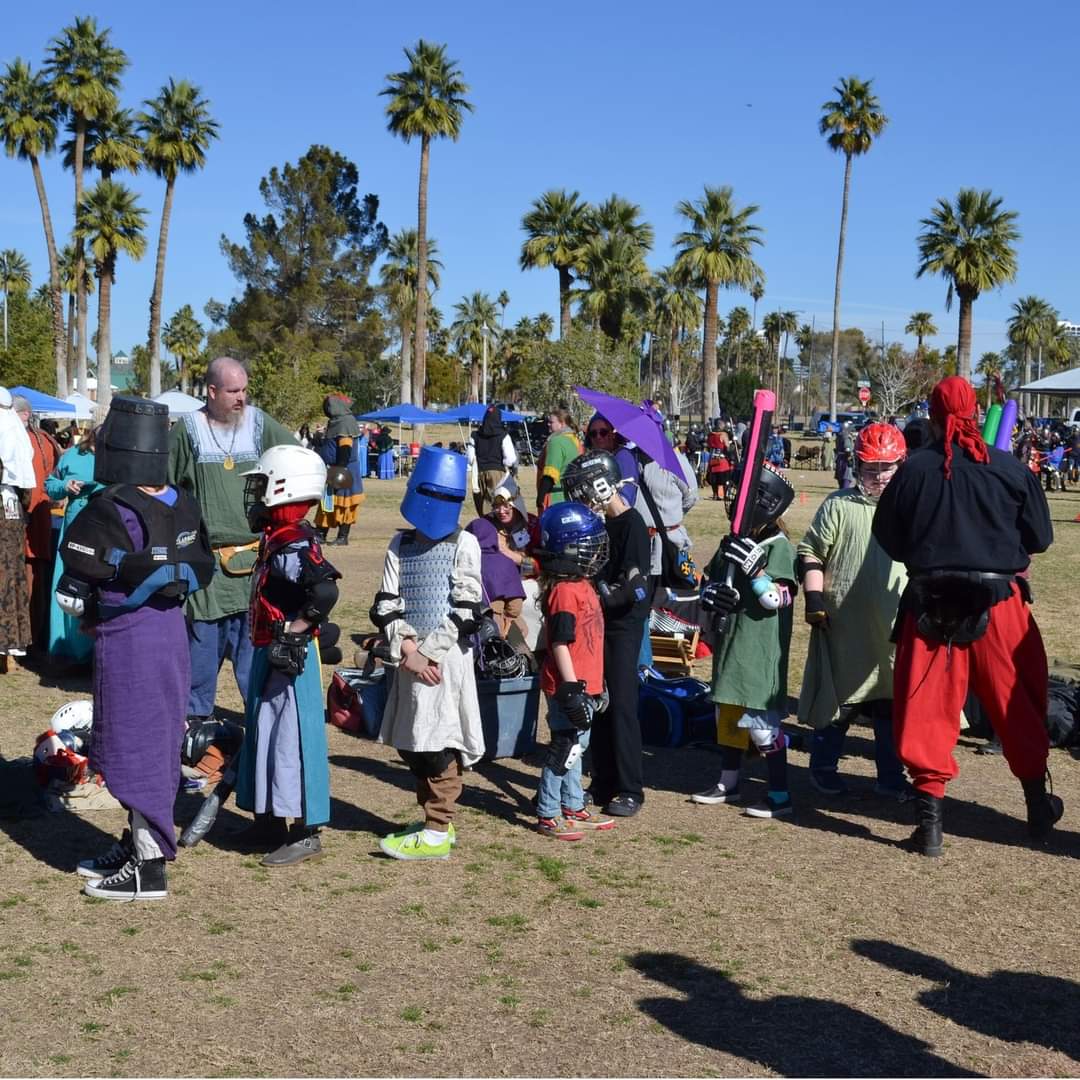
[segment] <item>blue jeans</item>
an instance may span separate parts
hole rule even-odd
[[[582,782],[582,762],[580,757],[562,776],[556,774],[546,763],[542,770],[539,783],[537,809],[540,818],[559,818],[563,806],[573,810],[582,810],[585,804]],[[553,734],[560,731],[573,731],[573,726],[555,699],[548,695],[547,700],[549,729]],[[586,730],[577,733],[577,741],[583,753],[589,745],[590,731]],[[590,705],[590,720],[592,716],[592,709]]]
[[[873,726],[875,746],[875,760],[878,784],[891,790],[901,790],[906,783],[903,767],[897,755],[893,738],[892,703],[888,698],[862,703],[854,710],[870,717]],[[841,720],[815,731],[811,739],[810,767],[812,771],[836,773],[845,737],[850,726],[850,720]]]
[[[187,714],[195,716],[210,716],[215,705],[218,673],[227,654],[231,656],[237,684],[246,704],[253,649],[248,632],[248,615],[246,611],[214,621],[192,623],[189,643],[192,674]]]

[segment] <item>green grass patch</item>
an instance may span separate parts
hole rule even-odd
[[[499,999],[499,1003],[513,1010],[522,1000],[513,994],[508,994],[500,997]]]
[[[127,986],[118,986],[108,989],[96,998],[101,1004],[112,1005],[126,997],[137,992],[136,988]]]
[[[132,926],[122,928],[120,932],[125,935],[131,937],[135,936],[139,932],[139,928]]]
[[[597,899],[589,897],[583,897],[578,900],[579,905],[586,908],[594,909],[603,906],[603,902]]]
[[[0,899],[0,909],[10,909],[16,907],[20,902],[25,902],[27,898],[21,894],[14,894],[11,896]]]
[[[423,1008],[414,1005],[412,1006],[407,1006],[400,1011],[399,1015],[402,1020],[413,1023],[419,1022],[423,1016]]]
[[[437,942],[430,940],[424,940],[421,944],[423,951],[430,953],[440,951],[441,945]]]
[[[92,1035],[100,1032],[105,1029],[105,1025],[95,1022],[85,1022],[80,1025],[80,1029],[83,1034]]]
[[[518,913],[511,913],[511,914],[500,916],[490,916],[487,920],[488,924],[492,926],[508,929],[517,932],[523,932],[528,926],[528,920],[522,915]]]
[[[558,884],[562,882],[567,866],[565,861],[556,857],[542,856],[537,859],[537,867],[545,878],[554,884]]]

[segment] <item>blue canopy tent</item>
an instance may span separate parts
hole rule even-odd
[[[412,425],[443,422],[443,414],[428,411],[409,403],[400,403],[364,414],[357,415],[356,419],[360,421],[381,423],[385,424],[396,423],[399,427],[398,444],[402,441],[401,425],[406,424]],[[399,474],[402,472],[405,456],[398,453],[396,465]]]
[[[74,419],[77,411],[75,405],[58,398],[24,386],[9,387],[12,397],[21,396],[29,401],[32,411],[36,416],[50,418],[65,418]]]
[[[489,405],[475,402],[466,404],[444,411],[441,415],[446,423],[452,421],[459,424],[470,423],[477,424],[481,423]],[[500,414],[504,424],[517,423],[524,425],[531,416],[500,407]],[[532,453],[531,441],[527,428],[523,433],[525,446],[527,446],[531,464],[535,464]],[[466,437],[463,430],[462,435],[464,441]]]

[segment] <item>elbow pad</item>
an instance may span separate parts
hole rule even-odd
[[[403,598],[398,594],[380,591],[376,593],[373,604],[369,612],[369,617],[373,625],[382,632],[389,624],[404,616],[405,606]]]
[[[797,579],[800,584],[804,581],[806,573],[811,570],[824,570],[824,565],[820,560],[815,557],[809,557],[801,554],[797,554],[795,567],[796,571]]]
[[[333,579],[326,579],[315,583],[309,588],[306,602],[301,612],[302,617],[314,626],[318,626],[326,620],[338,600],[339,590]]]
[[[469,637],[478,632],[480,628],[485,608],[482,603],[459,602],[454,604],[449,617],[450,621],[454,624],[458,631],[459,638]]]

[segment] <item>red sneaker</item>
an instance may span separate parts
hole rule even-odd
[[[570,841],[582,840],[585,832],[571,826],[567,821],[560,817],[556,819],[539,818],[536,827],[540,833],[554,839]]]
[[[571,827],[600,831],[608,831],[615,827],[615,819],[599,814],[590,812],[586,809],[572,810],[564,806],[562,810],[563,816]]]

